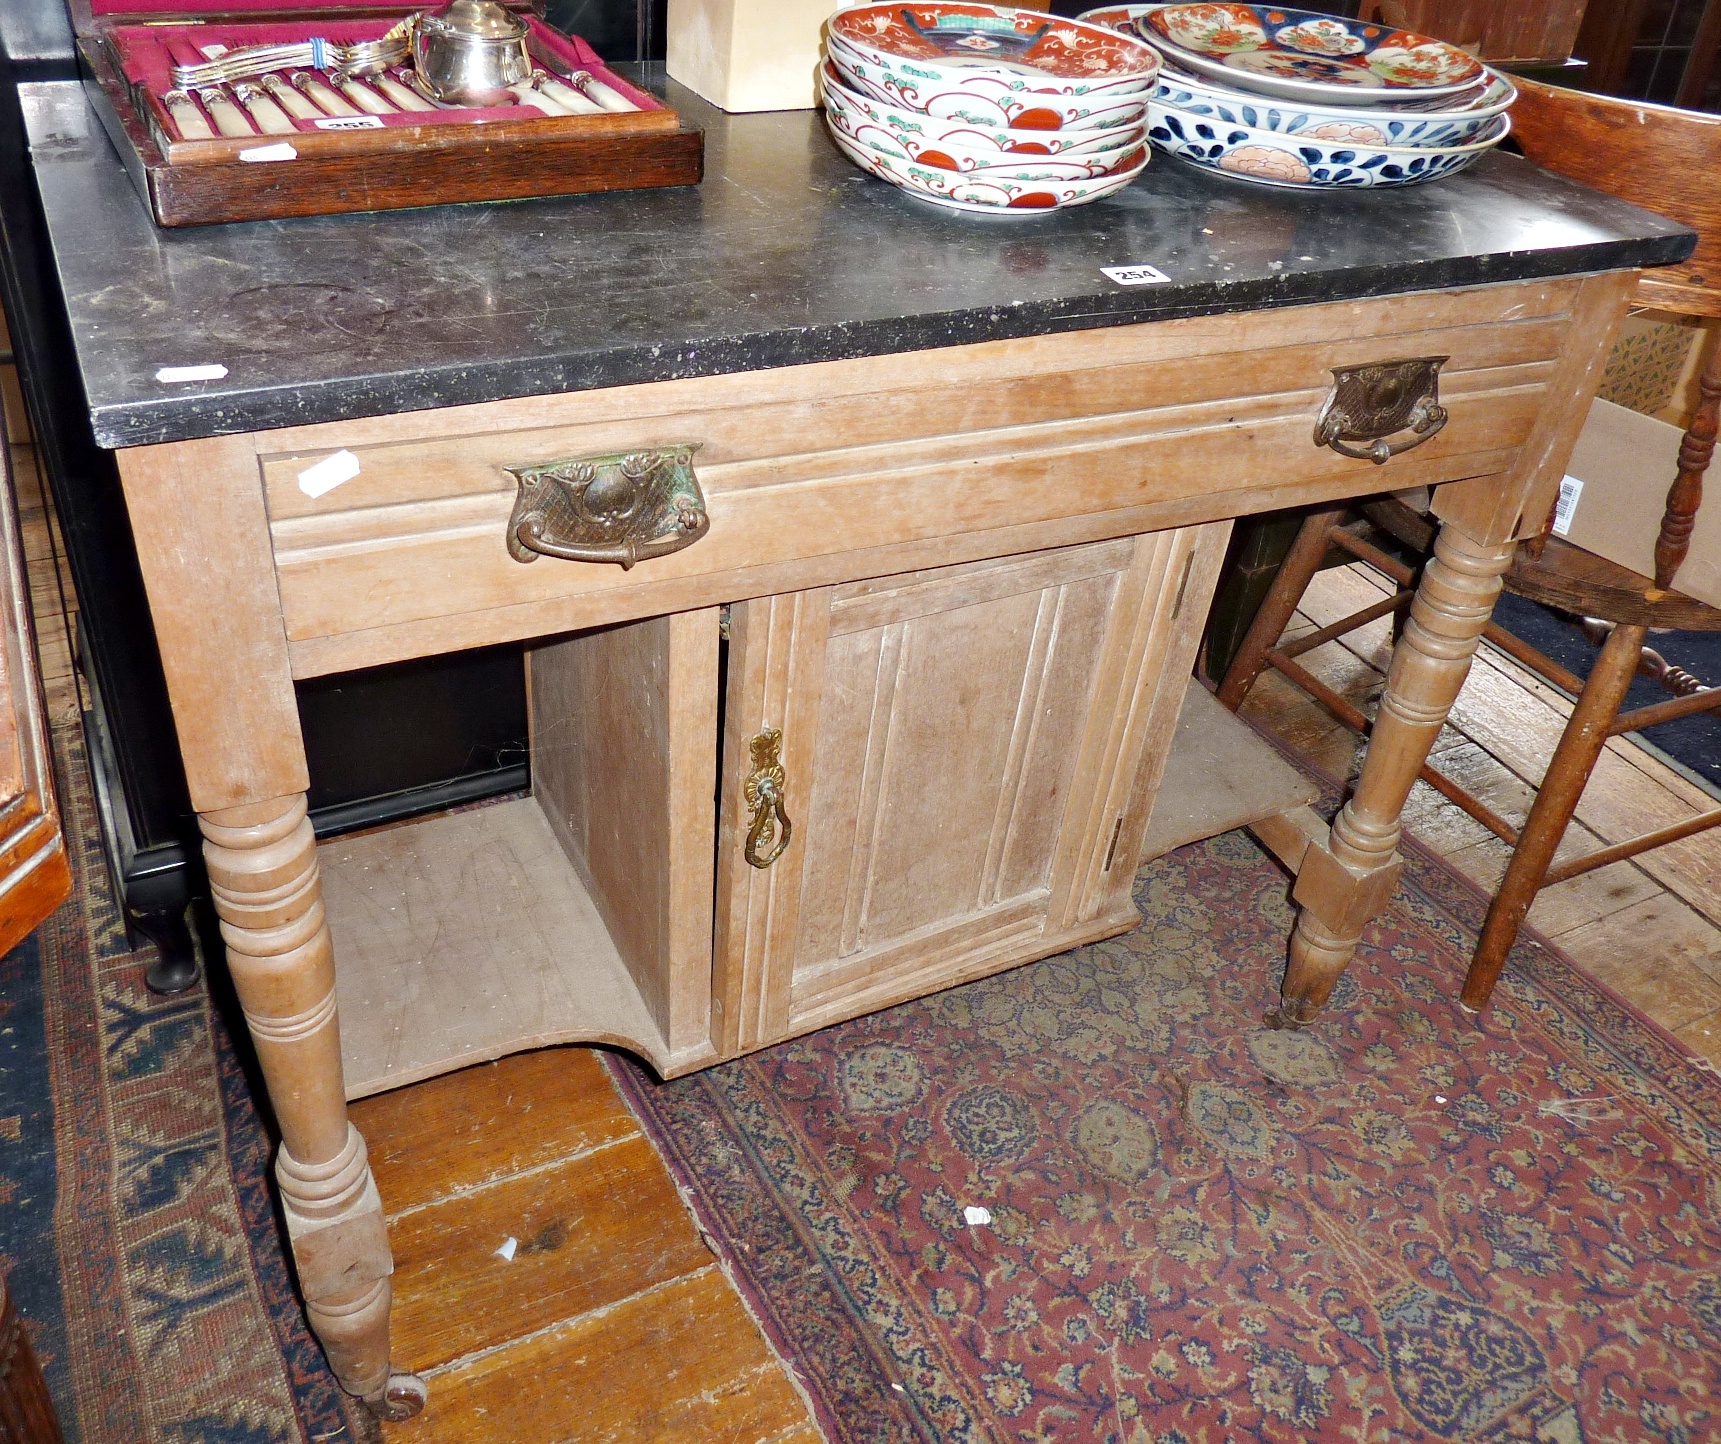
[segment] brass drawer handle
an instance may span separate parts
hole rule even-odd
[[[749,740],[754,772],[745,780],[744,799],[752,815],[744,846],[744,859],[754,868],[767,869],[782,855],[790,841],[792,825],[785,809],[786,775],[779,758],[781,731],[775,728],[767,728]]]
[[[654,450],[583,457],[530,466],[503,468],[519,487],[507,533],[508,552],[518,561],[529,564],[541,555],[576,561],[620,564],[626,570],[641,560],[670,554],[691,545],[710,530],[709,514],[691,463],[699,442]]]
[[[1447,355],[1333,368],[1334,386],[1318,417],[1314,435],[1316,446],[1328,446],[1342,455],[1379,464],[1426,441],[1441,431],[1449,415],[1438,399],[1439,370]],[[1388,439],[1407,429],[1410,434],[1396,440]],[[1350,444],[1358,441],[1371,443],[1365,447]]]

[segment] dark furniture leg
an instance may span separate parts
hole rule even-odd
[[[1343,507],[1311,513],[1304,521],[1266,597],[1232,659],[1217,694],[1221,704],[1236,712],[1264,667],[1267,653],[1276,646],[1310,581],[1319,569],[1329,547],[1328,533],[1344,517]]]
[[[0,1279],[0,1444],[62,1444],[63,1438],[42,1371],[30,1345],[20,1317],[4,1284]]]

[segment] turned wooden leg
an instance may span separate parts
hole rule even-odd
[[[386,1419],[408,1418],[422,1407],[426,1388],[415,1375],[391,1369],[388,1347],[392,1262],[382,1207],[370,1170],[363,1139],[348,1120],[345,1104],[331,941],[324,915],[312,828],[303,794],[199,815],[209,876],[234,983],[266,1079],[283,1140],[275,1165],[299,1281],[311,1324],[341,1385]]]
[[[1684,435],[1678,460],[1678,474],[1668,493],[1662,522],[1655,548],[1656,586],[1670,589],[1677,571],[1687,554],[1697,512],[1701,504],[1703,476],[1711,462],[1721,424],[1721,341],[1713,348],[1699,381],[1699,402],[1692,421]]]
[[[1461,1003],[1468,1011],[1479,1012],[1487,1003],[1526,914],[1533,903],[1604,746],[1637,669],[1646,627],[1621,625],[1612,631],[1580,694],[1541,785],[1506,872],[1492,902],[1464,984]]]
[[[1216,696],[1232,712],[1239,709],[1265,665],[1265,657],[1276,645],[1328,550],[1328,533],[1343,518],[1343,508],[1314,512],[1306,518],[1278,570],[1271,587],[1232,660]]]
[[[1460,689],[1501,586],[1515,542],[1477,542],[1448,522],[1443,526],[1419,586],[1401,642],[1394,653],[1358,784],[1332,825],[1326,844],[1311,843],[1300,868],[1293,898],[1302,907],[1291,942],[1280,1009],[1267,1020],[1275,1026],[1302,1026],[1315,1019],[1351,958],[1364,926],[1387,905],[1402,866],[1397,853],[1403,805]]]

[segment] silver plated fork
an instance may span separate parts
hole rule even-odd
[[[293,43],[239,47],[213,59],[193,64],[175,64],[172,77],[176,88],[192,88],[221,84],[274,72],[308,67],[329,73],[337,82],[356,76],[376,74],[407,59],[410,46],[410,27],[404,21],[378,39],[341,44],[319,36]]]

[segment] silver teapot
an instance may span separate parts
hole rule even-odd
[[[412,20],[411,47],[416,74],[428,94],[442,102],[466,106],[510,104],[517,99],[508,87],[530,78],[533,68],[527,45],[528,23],[494,0],[452,0],[435,10],[418,13]]]

